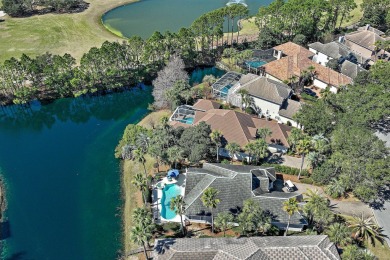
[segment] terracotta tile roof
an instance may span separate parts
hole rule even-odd
[[[211,100],[199,99],[193,106],[194,108],[206,111],[212,109],[216,109],[220,108],[221,105],[217,102]]]
[[[299,45],[292,42],[288,42],[274,47],[275,50],[281,50],[285,55],[290,56],[298,54],[300,54],[307,57],[310,57],[314,55],[312,52],[305,48]]]
[[[315,69],[315,77],[321,81],[327,84],[338,87],[342,85],[346,85],[352,82],[351,78],[341,74],[327,67],[320,65],[301,54],[296,55],[284,57],[278,60],[268,63],[263,66],[266,72],[282,81],[290,79],[293,75],[299,77],[303,71],[308,69],[312,65]]]
[[[269,128],[272,132],[272,136],[265,141],[272,144],[271,139],[280,141],[284,146],[289,147],[287,141],[287,140],[291,127],[279,124],[275,121],[268,121],[264,119],[255,118],[250,115],[231,110],[219,109],[212,109],[205,112],[199,111],[196,112],[194,121],[194,125],[198,124],[201,122],[205,122],[210,125],[212,130],[220,130],[227,142],[234,142],[243,147],[249,142],[256,139],[256,132],[257,128]],[[185,125],[187,128],[189,125],[173,123],[170,124],[175,127]]]

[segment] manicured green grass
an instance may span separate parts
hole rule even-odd
[[[351,18],[348,20],[344,20],[342,24],[342,28],[343,27],[349,26],[356,23],[362,18],[363,14],[360,5],[361,7],[361,3],[362,5],[363,0],[355,0],[355,2],[357,6],[358,7],[351,11]]]
[[[13,57],[19,57],[24,53],[34,56],[48,52],[58,54],[71,53],[78,61],[82,56],[86,52],[92,47],[99,46],[106,40],[111,41],[120,40],[120,38],[107,31],[101,23],[101,15],[116,6],[131,2],[134,2],[138,0],[112,0],[108,1],[102,0],[90,0],[90,5],[88,9],[81,13],[71,14],[53,14],[37,15],[25,18],[13,18],[6,16],[5,21],[0,23],[0,62]]]

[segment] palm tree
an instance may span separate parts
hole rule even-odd
[[[218,190],[212,187],[210,187],[206,189],[202,195],[201,199],[203,203],[203,205],[211,210],[212,229],[213,234],[214,232],[214,226],[213,213],[213,209],[215,209],[220,202],[220,199],[217,198],[217,196],[219,192]]]
[[[330,183],[325,188],[325,192],[330,196],[333,198],[338,198],[343,197],[346,191],[346,188],[344,183],[341,179],[337,180],[338,179],[332,179]]]
[[[217,79],[212,75],[205,75],[202,81],[202,82],[207,84],[209,87],[215,83]]]
[[[293,150],[294,152],[296,146],[299,141],[299,140],[304,139],[305,135],[304,134],[301,130],[297,128],[293,128],[291,131],[290,135],[287,140],[290,146]]]
[[[136,146],[145,153],[148,151],[149,144],[150,138],[146,133],[139,133],[136,139]]]
[[[249,107],[251,100],[250,95],[249,97],[249,92],[245,89],[240,89],[238,92],[239,96],[240,94],[241,100],[241,110],[244,111],[244,106],[246,110],[247,107]]]
[[[134,177],[134,181],[133,179],[132,182],[141,192],[143,196],[145,206],[147,202],[145,195],[145,191],[146,191],[148,187],[147,186],[147,179],[144,177],[143,177],[141,173],[137,173]]]
[[[215,227],[223,231],[224,237],[225,237],[226,230],[227,230],[233,227],[232,223],[234,220],[234,219],[233,215],[227,212],[223,212],[218,214],[215,220]]]
[[[351,220],[347,222],[349,223],[348,227],[351,228],[353,234],[353,238],[356,240],[367,240],[373,245],[375,245],[375,241],[379,241],[382,245],[386,236],[381,232],[383,232],[382,228],[375,224],[374,220],[374,216],[369,217],[365,218],[364,214],[362,213],[360,217],[356,216],[351,219]]]
[[[134,209],[133,214],[132,213],[133,220],[135,224],[140,226],[145,224],[145,219],[148,219],[146,218],[151,217],[150,215],[150,211],[144,207],[142,207]]]
[[[185,207],[186,205],[183,196],[179,195],[178,196],[171,198],[170,207],[171,210],[175,210],[175,213],[180,216],[181,222],[181,228],[182,234],[184,237],[185,233],[183,221],[183,216],[185,213]]]
[[[262,159],[268,156],[269,151],[268,150],[268,145],[264,139],[258,139],[253,142],[255,147],[255,149],[254,156],[256,157],[256,161],[258,164],[260,158],[261,159]]]
[[[175,163],[174,164],[175,169],[177,169],[177,162],[181,160],[182,160],[183,156],[183,151],[180,146],[175,145],[167,149],[167,152],[169,160],[171,163]]]
[[[255,142],[250,142],[246,144],[244,148],[245,152],[249,153],[248,154],[248,162],[250,165],[252,157],[255,153],[256,151],[256,147],[254,143]]]
[[[310,140],[306,138],[305,139],[299,140],[296,146],[296,150],[297,154],[301,155],[302,160],[301,163],[300,170],[298,176],[298,181],[300,178],[304,163],[305,155],[309,153],[312,147],[311,140]]]
[[[329,237],[330,240],[335,243],[337,247],[341,245],[342,246],[344,246],[351,242],[351,233],[349,229],[345,224],[339,223],[336,222],[329,226],[327,231],[326,232],[326,233]]]
[[[140,149],[135,149],[137,150],[133,150],[133,160],[138,162],[141,163],[142,163],[144,170],[145,175],[147,178],[147,173],[145,165],[146,160],[144,156],[145,154],[145,152]]]
[[[135,225],[131,230],[130,239],[135,243],[143,247],[144,255],[145,253],[145,258],[148,259],[148,256],[146,250],[146,244],[152,236],[151,232],[143,227],[142,225]]]
[[[288,221],[287,226],[285,231],[284,236],[287,236],[288,231],[290,223],[291,216],[295,214],[295,213],[300,211],[299,210],[298,202],[295,197],[289,199],[283,203],[283,211],[285,211],[288,215]]]
[[[221,146],[222,140],[222,133],[218,130],[214,130],[210,133],[210,137],[212,141],[213,142],[215,143],[217,150],[216,148],[217,152],[217,156],[216,159],[218,163],[219,161],[219,147]]]
[[[262,139],[266,139],[267,136],[271,136],[272,135],[272,131],[268,128],[259,128],[258,130],[257,128],[257,133],[258,137]]]
[[[228,143],[226,146],[226,150],[228,151],[230,156],[231,156],[232,160],[233,163],[234,159],[234,158],[236,154],[236,153],[240,151],[240,147],[237,143],[231,142],[233,143]]]

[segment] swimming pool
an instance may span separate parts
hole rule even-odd
[[[227,85],[221,89],[221,94],[223,94],[227,95],[229,90],[232,86],[231,85]]]
[[[162,191],[161,206],[161,215],[163,219],[169,220],[175,218],[176,214],[175,211],[170,209],[170,203],[171,199],[179,195],[181,195],[182,189],[181,187],[175,184],[167,184]]]
[[[257,68],[267,63],[267,62],[259,60],[255,61],[245,61],[245,65],[248,67],[255,68]]]
[[[192,117],[189,117],[179,120],[181,123],[190,124],[190,125],[194,123],[193,122],[194,118]]]

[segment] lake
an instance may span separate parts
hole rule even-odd
[[[168,30],[174,32],[178,31],[181,27],[189,27],[195,19],[208,12],[226,6],[227,0],[140,0],[142,1],[118,7],[109,11],[102,16],[102,22],[111,30],[126,37],[137,35],[147,39],[150,36],[156,31],[164,32]],[[273,0],[246,0],[251,15],[257,14],[259,7],[267,5]]]
[[[0,249],[0,259],[40,259],[71,260],[86,259],[115,259],[122,248],[121,207],[123,203],[121,199],[120,172],[119,161],[114,158],[114,150],[127,124],[136,123],[148,113],[147,106],[152,102],[151,87],[144,86],[142,91],[138,87],[132,90],[100,96],[61,99],[45,106],[36,101],[28,107],[18,106],[0,107],[0,170],[5,178],[7,189],[8,209],[6,213],[10,229],[9,237],[2,242]],[[200,82],[205,75],[212,74],[221,76],[223,72],[214,68],[208,68],[194,71],[191,76],[191,82]]]

